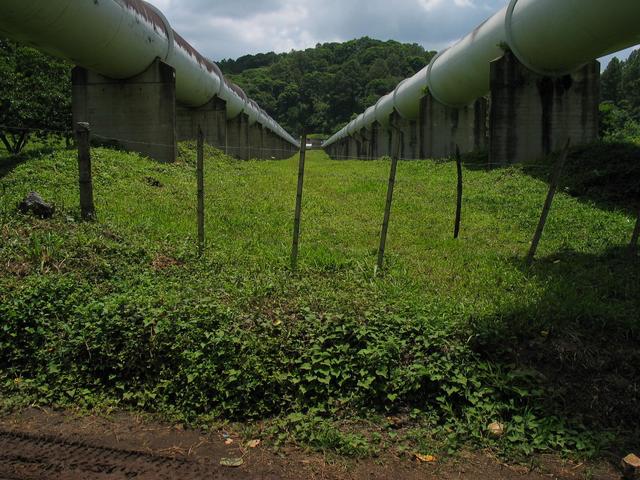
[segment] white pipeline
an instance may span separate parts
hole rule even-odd
[[[640,43],[640,0],[511,0],[508,5],[453,46],[439,53],[426,68],[399,84],[393,92],[381,98],[378,102],[325,142],[324,146],[328,146],[377,121],[385,127],[394,108],[403,118],[414,120],[418,117],[420,104],[427,91],[440,103],[453,107],[466,106],[488,93],[490,88],[490,62],[500,57],[506,48],[511,50],[521,63],[535,72],[545,75],[562,75],[576,70],[594,59]]]
[[[142,0],[0,0],[0,34],[34,47],[42,51],[67,60],[74,64],[114,79],[127,79],[143,73],[158,57],[176,70],[176,97],[181,104],[192,107],[205,106],[215,95],[226,102],[227,116],[232,119],[241,113],[248,115],[250,124],[257,122],[297,147],[299,143],[281,127],[237,86],[226,80],[217,65],[205,58],[186,41],[174,31],[164,15],[155,7]]]

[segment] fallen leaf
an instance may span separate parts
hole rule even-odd
[[[229,440],[228,438],[225,442],[225,445],[231,445],[233,442],[233,440],[229,438]]]
[[[424,455],[417,453],[415,453],[415,457],[418,461],[426,463],[434,463],[437,461],[437,457],[436,457],[432,455]]]
[[[241,466],[244,464],[244,460],[242,458],[238,457],[236,458],[222,458],[220,461],[220,465],[228,467],[231,467],[236,468]]]
[[[259,446],[262,440],[256,439],[248,442],[247,445],[248,448],[255,448]]]

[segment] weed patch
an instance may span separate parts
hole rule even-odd
[[[547,450],[593,456],[607,449],[622,449],[638,438],[638,323],[639,265],[622,254],[633,225],[629,214],[559,194],[535,267],[527,270],[522,263],[547,187],[518,168],[489,171],[467,169],[462,239],[451,239],[455,206],[455,165],[428,161],[400,163],[389,241],[387,269],[384,276],[372,277],[389,162],[330,161],[320,152],[309,152],[299,272],[291,273],[288,262],[297,170],[295,160],[235,162],[213,149],[206,150],[206,197],[207,253],[199,260],[195,252],[195,180],[193,144],[180,145],[181,161],[171,165],[158,165],[136,155],[95,148],[94,175],[98,223],[79,223],[75,153],[56,150],[30,158],[0,179],[2,198],[0,205],[0,389],[5,404],[25,403],[113,407],[148,411],[198,425],[217,420],[264,422],[274,442],[294,441],[318,450],[356,457],[374,455],[382,448],[439,453],[470,445],[488,447],[512,456]],[[16,213],[17,200],[33,189],[57,207],[52,220],[41,220]],[[486,429],[491,421],[505,424],[505,435],[494,439]]]

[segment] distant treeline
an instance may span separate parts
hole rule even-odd
[[[377,40],[366,37],[348,42],[319,44],[314,48],[282,54],[270,53],[244,56],[236,60],[223,60],[219,64],[224,73],[237,83],[285,128],[293,133],[299,133],[302,126],[309,132],[332,133],[378,100],[380,96],[390,92],[403,79],[414,74],[428,64],[435,52],[426,51],[421,45]]]
[[[617,58],[613,58],[603,73],[601,80],[601,93],[602,133],[605,138],[612,138],[618,140],[632,140],[640,143],[640,50],[635,50],[626,61],[621,61]]]

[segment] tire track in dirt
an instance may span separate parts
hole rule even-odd
[[[210,480],[243,478],[238,471],[225,470],[223,474],[217,466],[200,464],[192,461],[166,457],[144,452],[113,449],[57,439],[52,437],[5,431],[0,430],[0,479],[23,480],[76,480],[85,479],[108,480],[133,479],[144,480],[159,479],[180,479],[188,480],[205,478]]]

